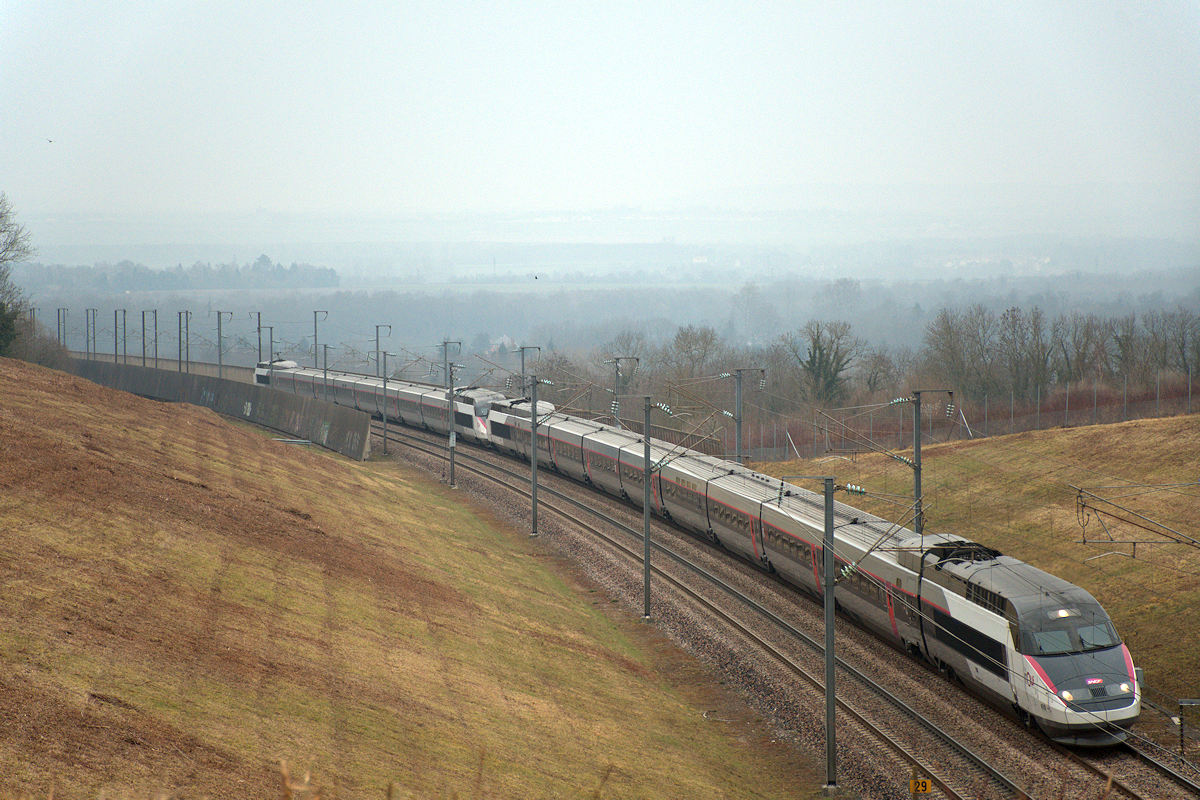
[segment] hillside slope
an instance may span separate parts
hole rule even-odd
[[[392,462],[361,464],[279,443],[195,407],[155,403],[14,361],[0,359],[0,591],[0,796],[177,796],[278,797],[279,758],[313,774],[331,797],[382,796],[389,781],[398,784],[397,797],[795,797],[797,786],[819,786],[728,697],[695,689],[694,666],[639,624],[613,622],[524,536],[463,503],[464,498]]]
[[[1129,525],[1107,521],[1108,533],[1094,515],[1081,527],[1073,486],[1085,488],[1196,539],[1200,537],[1200,414],[1095,426],[1027,432],[1009,436],[926,445],[922,449],[927,531],[958,534],[987,544],[1086,588],[1108,609],[1137,662],[1144,670],[1155,701],[1196,696],[1200,651],[1200,549],[1180,544],[1154,544],[1134,546],[1104,541],[1110,534],[1114,540],[1155,539],[1154,535]],[[886,456],[874,453],[847,459],[760,464],[754,466],[775,476],[832,472],[840,483],[862,484],[873,496],[838,498],[891,520],[903,519],[911,528],[912,469]]]

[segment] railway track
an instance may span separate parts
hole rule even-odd
[[[879,720],[880,714],[867,714],[845,698],[838,699],[840,711],[934,784],[945,798],[1001,797],[1028,797],[1022,786],[955,739],[955,735],[941,728],[853,666],[838,658],[839,680],[843,695],[849,682],[861,693],[890,710],[892,724]],[[691,580],[680,579],[675,573],[652,565],[654,575],[719,620],[792,675],[816,691],[824,692],[823,674],[815,659],[823,658],[823,644],[746,595],[730,583],[695,564],[662,543],[652,542],[653,551],[691,575]],[[595,508],[543,484],[540,505],[599,539],[634,564],[642,564],[643,533]],[[460,466],[525,497],[529,496],[527,475],[460,451],[457,457]],[[755,630],[742,617],[747,612],[759,618],[792,641],[801,643],[811,654],[807,665]],[[409,431],[391,429],[389,439],[437,458],[445,454],[443,447]],[[908,730],[903,732],[897,719],[909,722]],[[742,613],[729,611],[731,601]],[[697,579],[708,591],[696,587]],[[936,760],[925,754],[938,753]],[[912,729],[921,732],[915,738]]]
[[[858,704],[838,700],[843,712],[900,758],[930,779],[944,797],[1033,797],[1025,789],[934,722],[926,718],[862,672],[838,658],[840,695],[847,684],[859,686],[923,732],[919,738],[895,730],[902,727],[861,712]],[[652,541],[653,550],[693,576],[690,582],[652,565],[652,572],[697,605],[815,691],[823,691],[822,670],[805,667],[721,604],[693,586],[697,580],[723,597],[725,605],[731,600],[812,652],[813,657],[823,656],[823,645],[727,582],[663,545]],[[585,530],[637,566],[642,564],[642,532],[540,481],[538,505]],[[457,462],[464,469],[528,499],[528,472],[511,469],[512,458],[483,449],[491,460],[458,449]],[[1079,796],[1120,797],[1150,800],[1164,795],[1146,788],[1144,779],[1139,787],[1115,777],[1113,771],[1066,748],[1054,747],[1066,761],[1092,777],[1098,793]],[[389,440],[415,449],[434,459],[446,459],[445,439],[424,432],[389,426]],[[1186,796],[1200,797],[1200,787],[1184,773],[1130,746],[1129,752],[1150,765]],[[373,432],[379,436],[383,425],[373,422]],[[916,754],[939,752],[937,760]],[[605,530],[621,531],[626,542]],[[594,518],[600,525],[590,523],[582,517]],[[561,477],[549,470],[549,480]]]

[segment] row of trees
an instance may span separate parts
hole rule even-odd
[[[230,290],[297,288],[337,288],[340,279],[334,269],[295,262],[288,266],[273,261],[264,253],[253,262],[241,265],[230,263],[214,265],[206,262],[197,262],[185,269],[181,264],[173,269],[155,269],[127,260],[114,264],[102,263],[91,266],[77,266],[30,264],[19,269],[17,278],[28,291],[53,292],[68,287],[73,291],[90,291],[108,293],[147,291]]]
[[[67,354],[53,339],[35,326],[28,313],[29,305],[19,286],[12,279],[12,266],[29,258],[34,252],[27,230],[17,222],[15,214],[5,194],[0,193],[0,356],[15,357],[50,365],[62,365]]]
[[[1188,308],[1106,317],[1094,314],[1073,313],[1049,319],[1036,307],[1030,310],[1010,308],[998,315],[977,306],[961,311],[943,309],[929,326],[919,361],[934,376],[962,389],[968,399],[1012,394],[1023,401],[1032,398],[1038,387],[1085,382],[1114,383],[1127,379],[1134,383],[1146,383],[1161,371],[1190,375],[1200,359],[1200,314]]]
[[[997,315],[979,306],[963,310],[943,309],[926,329],[923,344],[916,351],[875,346],[857,337],[851,324],[844,321],[815,321],[781,335],[769,346],[731,346],[712,326],[680,326],[669,340],[657,345],[636,331],[626,331],[589,353],[548,352],[528,370],[553,381],[560,401],[579,394],[584,386],[592,386],[587,401],[593,410],[604,411],[614,389],[620,396],[648,393],[694,416],[734,408],[734,374],[742,369],[748,418],[776,413],[791,417],[804,414],[809,405],[827,408],[882,402],[919,385],[953,388],[965,400],[981,401],[985,396],[1022,403],[1069,383],[1106,382],[1115,387],[1127,379],[1131,387],[1151,385],[1162,371],[1187,375],[1200,359],[1200,314],[1190,308],[1115,317],[1069,314],[1049,318],[1039,309],[1011,308]]]
[[[6,354],[10,349],[17,336],[18,323],[24,310],[23,298],[18,287],[11,281],[11,267],[13,263],[27,259],[32,252],[28,232],[16,222],[15,215],[6,196],[0,192],[0,355]]]

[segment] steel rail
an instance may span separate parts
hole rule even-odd
[[[886,701],[959,757],[974,771],[1014,798],[1029,798],[1027,792],[980,756],[869,677],[838,657],[836,662],[843,672]],[[756,602],[732,586],[660,543],[651,541],[655,550],[700,577],[789,635],[807,645],[818,654],[824,654],[823,644]],[[691,587],[653,565],[654,573],[722,619],[787,669],[817,689],[823,691],[825,683]],[[976,788],[970,783],[965,795],[950,785],[937,769],[912,753],[892,735],[842,699],[837,699],[838,706],[876,736],[904,760],[924,772],[945,795],[956,800],[975,796]],[[527,476],[472,455],[462,454],[460,458],[481,464],[507,477],[502,478],[475,467],[464,467],[517,493],[529,497],[529,491],[519,484],[528,482]],[[541,487],[542,491],[596,517],[641,542],[642,533],[596,509],[551,487]],[[636,563],[642,563],[642,554],[592,525],[550,504],[546,504],[547,509],[580,526],[607,542]],[[441,457],[436,449],[419,446],[430,444],[409,432],[389,431],[401,443],[432,456]]]
[[[1050,746],[1060,754],[1077,765],[1095,774],[1101,778],[1111,782],[1111,787],[1127,795],[1135,800],[1152,800],[1152,798],[1147,798],[1139,792],[1117,778],[1110,772],[1092,762],[1060,744],[1050,741]]]
[[[1183,774],[1167,762],[1165,758],[1152,754],[1146,749],[1127,740],[1123,745],[1128,751],[1172,780],[1200,796],[1200,768],[1195,764],[1155,744],[1153,746],[1161,750],[1177,764],[1185,764],[1198,776],[1190,778]]]

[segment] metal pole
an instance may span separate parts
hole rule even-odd
[[[644,541],[643,577],[644,581],[644,619],[649,621],[651,614],[650,569],[650,556],[651,546],[650,521],[651,483],[652,478],[650,434],[651,402],[651,397],[647,395],[644,402],[644,431],[643,435],[644,449],[644,474],[643,513]]]
[[[114,364],[118,363],[118,335],[119,331],[118,318],[118,309],[114,309]]]
[[[274,386],[273,375],[274,366],[273,351],[273,326],[262,326],[269,331],[269,339],[268,368],[268,382],[272,387]]]
[[[314,369],[318,368],[318,357],[319,353],[318,344],[318,314],[325,314],[327,319],[328,313],[327,311],[322,311],[314,310],[314,337],[313,341],[314,363]]]
[[[742,416],[742,370],[735,370],[735,385],[736,389],[735,398],[735,439],[736,461],[740,464],[744,463],[743,459]]]
[[[521,367],[521,382],[520,393],[523,397],[527,386],[526,379],[526,373],[525,352],[528,350],[537,350],[540,354],[541,346],[531,346],[521,345],[519,348]]]
[[[121,343],[122,347],[122,364],[128,364],[128,358],[127,347],[128,343],[127,338],[127,309],[122,309],[121,321],[122,339]]]
[[[921,391],[913,392],[914,420],[913,446],[914,450],[914,507],[915,515],[914,519],[915,531],[919,536],[923,534],[924,519],[922,501],[921,431]]]
[[[218,370],[218,379],[223,378],[223,352],[222,315],[228,314],[232,321],[233,312],[225,312],[217,310],[217,331],[218,335],[217,340]]]
[[[390,335],[392,329],[390,325],[384,324],[376,324],[375,327],[376,353],[375,368],[378,375],[381,368],[380,361],[380,353],[381,349],[380,344],[380,328],[387,327]]]
[[[620,357],[614,357],[614,378],[613,401],[613,414],[616,428],[620,429],[622,427],[619,415],[619,408],[617,399],[619,395],[619,367]]]
[[[458,344],[461,349],[461,341],[443,340],[443,346],[445,383],[447,391],[447,410],[449,477],[449,484],[451,488],[455,488],[455,464],[456,432],[454,426],[453,403],[453,389],[452,370],[448,355],[448,344]]]
[[[835,724],[836,716],[834,614],[835,610],[834,581],[835,566],[834,551],[834,478],[824,477],[824,524],[823,547],[824,581],[825,657],[826,789],[836,788],[836,741]]]
[[[324,390],[324,399],[327,403],[329,400],[328,373],[328,353],[329,345],[323,344],[323,366],[324,372],[323,376]],[[383,401],[384,415],[386,417],[387,406],[386,403],[387,398],[385,389]]]
[[[159,356],[158,347],[157,316],[157,309],[153,309],[154,342],[154,365],[156,370],[158,367],[158,360]]]
[[[385,411],[386,409],[386,397],[388,372],[386,368],[387,353],[382,351],[381,355],[383,362],[382,367],[383,373],[382,377],[383,387],[383,392],[385,400]],[[383,428],[383,451],[386,456],[387,452],[387,413],[382,414]],[[377,362],[377,369],[381,368]]]
[[[141,345],[142,355],[141,360],[143,368],[146,366],[146,324],[145,319],[146,310],[141,310]]]
[[[257,312],[256,313],[257,350],[257,362],[255,363],[261,364],[263,360],[262,357],[262,347],[261,334],[263,327],[261,323],[261,311]]]
[[[538,536],[537,523],[537,494],[538,480],[537,476],[538,468],[537,433],[538,422],[537,403],[537,378],[535,374],[531,388],[530,441],[531,487],[531,531],[530,536]]]
[[[177,312],[178,322],[178,328],[177,343],[178,347],[177,362],[177,371],[182,373],[183,363],[183,317],[184,311]]]
[[[1185,749],[1184,726],[1185,726],[1183,710],[1185,706],[1192,707],[1200,705],[1200,699],[1185,699],[1178,700],[1179,708],[1180,746],[1180,752],[1181,756],[1185,755]]]
[[[187,366],[187,371],[190,375],[190,317],[192,312],[189,311],[184,311],[184,325],[185,341],[184,350]]]

